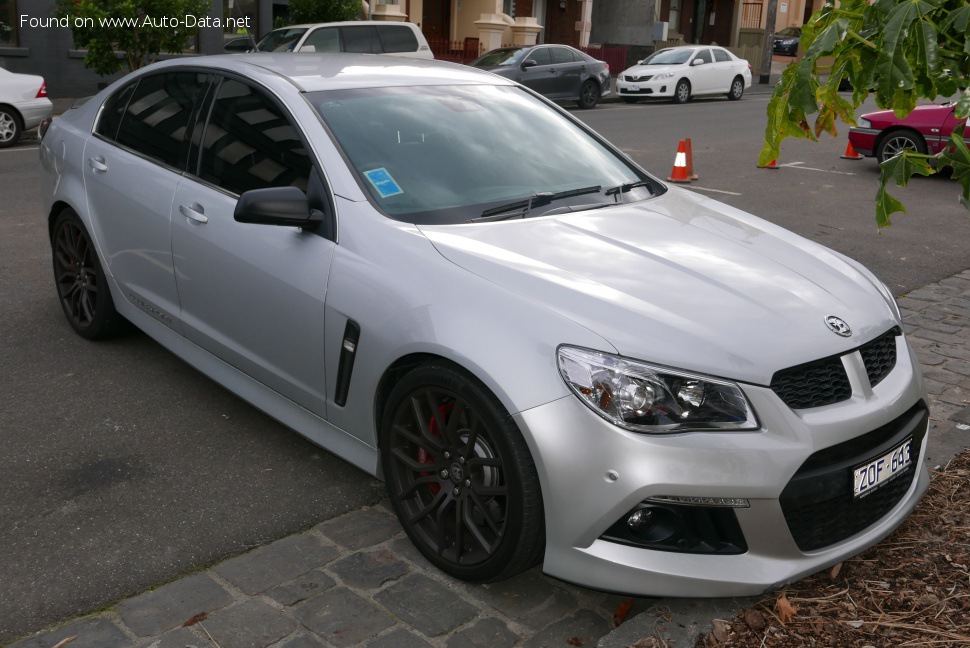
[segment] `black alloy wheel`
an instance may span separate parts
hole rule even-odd
[[[578,107],[582,109],[591,109],[595,107],[599,101],[600,93],[599,85],[593,79],[589,79],[581,86],[579,99],[577,102]]]
[[[537,473],[523,437],[496,397],[477,381],[446,365],[427,365],[409,372],[393,389],[384,412],[381,434],[381,455],[386,486],[393,508],[409,537],[425,557],[443,571],[456,578],[476,582],[489,582],[504,579],[531,567],[540,560],[544,547],[543,509]]]
[[[124,323],[123,318],[116,312],[97,253],[88,234],[78,216],[72,210],[65,210],[56,219],[51,236],[53,267],[58,295],[62,307],[71,325],[78,334],[88,339],[96,339],[108,337],[120,331]]]

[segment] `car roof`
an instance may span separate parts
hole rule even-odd
[[[165,61],[154,65],[153,69],[172,67],[208,67],[243,74],[268,71],[287,79],[302,90],[309,92],[332,89],[470,84],[497,85],[514,85],[513,82],[468,66],[430,59],[405,58],[382,54],[326,53],[286,53],[266,52],[262,53],[228,54]]]

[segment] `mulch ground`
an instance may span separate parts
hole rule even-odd
[[[808,647],[812,646],[894,648],[906,646],[933,647],[970,646],[970,449],[965,451],[933,476],[930,489],[911,517],[895,533],[865,553],[805,579],[776,594],[768,596],[730,620],[716,621],[712,632],[702,637],[697,645],[706,648],[737,647]]]

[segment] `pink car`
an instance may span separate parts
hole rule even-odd
[[[883,110],[865,114],[858,121],[860,126],[849,129],[849,140],[852,146],[859,154],[874,157],[881,163],[908,147],[921,153],[936,154],[942,150],[952,131],[966,120],[957,120],[954,114],[955,104],[950,101],[941,105],[934,104],[917,106],[906,118],[900,119],[895,116],[892,110]]]

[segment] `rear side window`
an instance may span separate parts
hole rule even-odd
[[[204,133],[199,174],[202,179],[233,193],[240,194],[248,190],[271,187],[294,186],[306,191],[311,167],[310,159],[297,131],[278,106],[260,91],[236,80],[226,79],[218,89]]]
[[[154,75],[142,78],[133,93],[121,120],[117,142],[137,152],[176,168],[183,167],[188,146],[187,129],[196,102],[200,97],[207,81],[207,75],[193,72],[175,72]]]
[[[418,41],[413,31],[407,27],[388,25],[381,25],[377,27],[383,46],[384,52],[388,53],[405,52],[414,52],[418,50]]]
[[[727,62],[731,61],[731,57],[727,51],[719,49],[713,49],[714,58],[716,62]]]
[[[316,52],[340,52],[340,36],[337,28],[321,28],[313,31],[308,35],[300,47],[302,49],[308,46],[313,46]]]
[[[383,53],[381,42],[376,27],[370,26],[365,26],[361,27],[346,27],[341,29],[342,33],[346,52],[357,53],[371,53],[378,54]]]
[[[111,96],[105,103],[100,116],[96,132],[108,139],[115,140],[117,136],[119,126],[123,115],[127,107],[131,97],[138,83],[132,83],[122,89]]]
[[[577,59],[571,50],[561,47],[553,47],[555,48],[550,48],[552,52],[552,59],[555,64],[562,64],[576,62]]]

